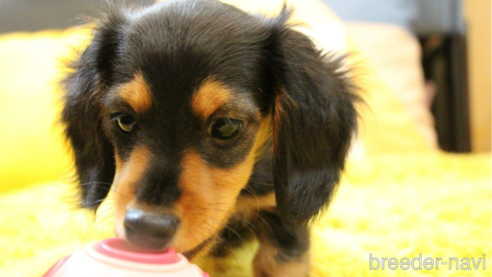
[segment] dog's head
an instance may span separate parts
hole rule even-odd
[[[181,252],[195,251],[213,240],[233,212],[239,194],[246,185],[257,162],[266,159],[271,160],[276,197],[277,209],[284,223],[293,226],[304,224],[326,204],[340,176],[356,122],[355,95],[337,60],[327,61],[306,36],[290,28],[286,22],[291,14],[286,8],[277,18],[269,19],[250,15],[231,6],[213,0],[192,0],[188,1],[170,1],[136,12],[114,9],[96,27],[93,40],[74,65],[75,72],[66,79],[67,91],[62,119],[75,154],[75,163],[85,207],[97,208],[112,187],[115,193],[116,226],[117,234],[138,245],[155,248],[172,247]]]

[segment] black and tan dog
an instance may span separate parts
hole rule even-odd
[[[76,165],[84,207],[97,208],[112,188],[115,196],[116,234],[139,246],[154,248],[172,247],[191,258],[209,253],[216,256],[227,255],[229,247],[246,238],[246,230],[253,230],[260,242],[260,248],[254,262],[255,276],[306,276],[309,264],[309,240],[308,221],[328,203],[340,176],[356,124],[355,103],[358,99],[350,82],[344,75],[339,59],[330,59],[322,55],[309,38],[288,26],[290,11],[285,8],[278,17],[270,19],[248,14],[229,5],[213,0],[170,1],[137,11],[129,11],[113,8],[95,29],[93,40],[73,66],[74,72],[65,80],[66,92],[62,119],[66,127],[66,134],[74,149]]]

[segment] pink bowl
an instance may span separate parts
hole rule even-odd
[[[132,245],[119,238],[112,238],[96,243],[90,245],[83,250],[75,252],[68,256],[61,259],[50,268],[42,277],[112,277],[110,276],[126,277],[209,277],[208,273],[204,273],[195,265],[190,263],[183,255],[176,253],[172,248],[165,251],[139,248]]]

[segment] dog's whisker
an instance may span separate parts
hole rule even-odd
[[[98,220],[90,224],[88,229],[85,234],[84,242],[86,242],[90,237],[94,236],[96,237],[100,237],[103,231],[104,232],[105,231],[108,225],[113,224],[112,216],[110,215],[106,215],[108,216],[101,217],[97,219]],[[99,230],[99,235],[95,235],[94,232],[98,231],[96,230]]]
[[[271,235],[273,236],[274,240],[276,240],[276,236],[275,233],[270,225],[263,217],[259,215],[259,211],[257,211],[256,214],[257,218],[258,218],[263,221],[263,222],[267,227],[269,230]]]
[[[91,181],[90,182],[86,182],[78,184],[78,185],[82,186],[93,185],[107,185],[111,186],[113,184],[108,182],[107,182]]]
[[[85,202],[84,204],[88,206],[93,206],[94,204],[98,204],[102,203],[105,199],[97,199],[99,200],[95,200],[90,202]]]
[[[234,251],[235,248],[231,245],[229,241],[225,240],[221,240],[220,243],[224,243],[228,245],[227,246],[223,245],[220,247],[225,247],[225,249],[227,249],[234,259],[238,267],[240,267],[240,264]],[[246,239],[233,228],[226,224],[222,225],[222,229],[221,231],[225,229],[229,230],[235,234],[242,242],[246,242]],[[247,248],[250,253],[251,253],[255,252],[253,251],[255,250],[248,246]],[[218,222],[219,221],[213,218],[208,218],[213,220],[214,221]],[[212,226],[207,222],[203,222],[209,226]],[[229,269],[226,270],[229,272]]]
[[[104,210],[100,211],[97,215],[98,216],[91,215],[91,220],[86,224],[88,224],[88,228],[86,231],[84,235],[82,235],[82,229],[79,229],[80,237],[84,237],[83,238],[84,243],[90,235],[93,229],[97,227],[98,224],[112,218],[112,213],[111,215],[112,208],[108,207]],[[86,219],[89,213],[87,210],[84,214],[84,216]],[[111,222],[110,219],[109,222]]]
[[[203,209],[207,210],[211,210],[216,211],[227,213],[231,212],[228,210],[224,210],[212,208],[207,207]]]
[[[234,206],[237,204],[233,203],[225,203],[216,202],[208,204],[211,205],[225,205]]]
[[[250,183],[262,185],[267,186],[272,186],[273,188],[274,184],[272,183],[266,183],[255,181],[249,180],[248,182]],[[247,186],[246,188],[248,188]]]
[[[251,231],[250,226],[251,228],[252,227],[254,229],[253,233],[255,230],[258,235],[260,232],[260,230],[252,223],[247,219],[241,216],[239,216],[239,219],[243,221],[244,222],[249,225],[250,227],[246,227]]]
[[[233,228],[230,226],[226,224],[220,226],[224,229],[225,229],[229,230],[235,234],[240,240],[244,242],[246,241],[244,237],[238,232]],[[217,220],[213,218],[208,217],[210,218],[208,219],[211,219],[219,223],[219,224],[221,223]],[[254,252],[252,251],[254,250],[250,249],[249,248],[250,252]]]
[[[240,266],[240,264],[238,259],[234,252],[235,248],[226,240],[221,240],[220,243],[224,243],[227,245],[221,245],[221,247],[223,247],[228,250],[229,250],[229,252],[232,256],[239,268]],[[227,273],[231,273],[231,270],[228,268],[226,268]]]

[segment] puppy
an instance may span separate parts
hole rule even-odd
[[[341,68],[340,59],[330,59],[321,54],[309,38],[289,26],[290,9],[284,8],[278,17],[270,19],[246,13],[232,6],[213,0],[172,0],[137,11],[114,8],[97,24],[92,41],[74,64],[73,71],[64,82],[66,90],[62,119],[73,150],[83,206],[96,209],[110,190],[114,190],[116,234],[138,246],[159,249],[171,247],[191,258],[209,253],[215,256],[226,256],[230,248],[249,237],[247,232],[253,232],[261,243],[253,264],[255,276],[306,276],[309,265],[309,222],[329,201],[338,182],[356,125],[356,92]]]

